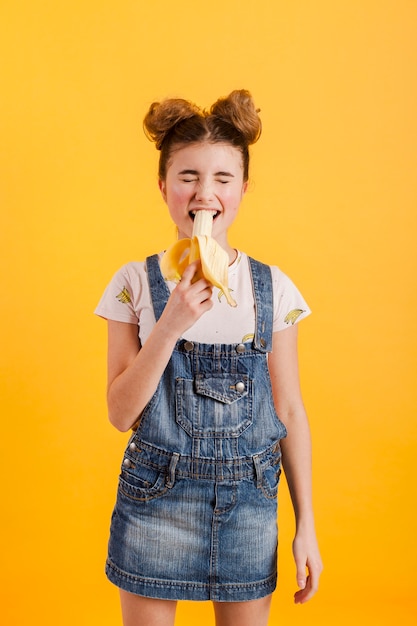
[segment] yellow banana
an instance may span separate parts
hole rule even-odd
[[[124,286],[122,290],[116,297],[121,303],[126,304],[131,303],[131,297],[129,292],[125,286]]]
[[[161,261],[161,270],[165,279],[177,282],[181,279],[182,273],[189,264],[197,260],[201,260],[201,272],[196,275],[194,280],[203,277],[223,292],[229,305],[235,307],[236,303],[232,297],[228,285],[228,270],[229,258],[227,253],[211,236],[214,211],[200,210],[195,213],[192,237],[191,239],[185,238],[179,240],[166,251]]]
[[[285,324],[289,324],[293,325],[301,314],[305,312],[304,310],[300,309],[295,309],[291,311],[290,311],[284,319]]]

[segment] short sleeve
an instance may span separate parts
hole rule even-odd
[[[106,288],[94,312],[97,315],[109,320],[138,324],[138,316],[135,307],[135,300],[139,297],[138,290],[141,291],[140,281],[138,273],[132,264],[127,264],[117,271]]]
[[[286,276],[277,266],[272,266],[271,269],[273,283],[274,301],[274,313],[273,332],[279,331],[297,323],[309,315],[311,311],[305,300],[298,289],[288,276]]]

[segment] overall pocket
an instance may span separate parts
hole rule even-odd
[[[128,445],[123,459],[119,481],[119,492],[130,499],[138,501],[147,501],[160,496],[168,490],[167,477],[167,472],[168,466],[159,467],[155,464],[144,461],[141,457],[140,447],[132,440]]]
[[[203,438],[223,438],[238,437],[253,423],[252,410],[252,381],[248,376],[240,374],[216,373],[214,374],[199,374],[193,379],[177,378],[176,383],[176,420],[189,436]]]
[[[257,480],[257,487],[268,500],[277,498],[277,496],[281,473],[281,456],[280,449],[277,449],[272,456],[265,462],[261,461],[258,456],[253,456]]]

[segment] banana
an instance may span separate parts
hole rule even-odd
[[[179,282],[186,267],[191,263],[197,260],[201,261],[201,272],[197,272],[194,281],[203,277],[223,292],[229,305],[233,307],[237,306],[228,287],[228,268],[229,260],[227,252],[211,237],[214,212],[209,210],[198,210],[195,215],[193,227],[192,238],[180,239],[167,250],[161,259],[161,271],[165,279],[170,281]]]
[[[122,290],[116,297],[121,303],[126,304],[131,303],[131,297],[129,292],[125,286]]]
[[[301,314],[305,312],[304,310],[300,309],[294,309],[288,313],[284,320],[284,323],[293,325]]]

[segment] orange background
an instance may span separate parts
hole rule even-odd
[[[117,591],[105,579],[103,570],[110,513],[114,500],[119,465],[126,438],[107,423],[105,400],[106,328],[92,312],[112,274],[124,263],[162,249],[174,241],[175,233],[156,185],[157,152],[142,134],[141,121],[151,101],[167,96],[182,96],[206,106],[235,88],[249,88],[262,112],[264,134],[253,150],[251,186],[232,234],[232,243],[261,260],[278,265],[297,283],[315,313],[301,325],[301,373],[314,439],[314,476],[317,523],[325,566],[320,593],[308,606],[292,606],[295,576],[290,547],[294,523],[284,483],[280,495],[280,585],[274,599],[271,625],[416,624],[416,402],[417,342],[416,325],[417,3],[411,0],[217,1],[202,5],[190,1],[2,0],[0,4],[1,246],[1,509],[1,621],[6,624],[112,625],[120,623]],[[183,603],[178,610],[178,624],[212,624],[211,604]]]

